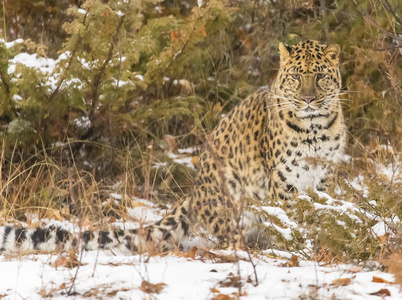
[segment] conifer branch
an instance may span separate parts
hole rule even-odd
[[[12,101],[11,96],[10,86],[2,69],[0,67],[0,78],[4,87],[5,93],[9,103],[11,112],[12,112],[14,118],[15,115],[16,116],[17,113]]]
[[[95,112],[99,96],[99,87],[101,83],[102,78],[105,72],[106,67],[112,58],[114,49],[117,42],[119,33],[124,21],[124,14],[120,19],[115,32],[109,51],[108,55],[106,59],[96,75],[94,76],[93,80],[93,84],[91,89],[91,93],[90,97],[92,101],[91,109],[90,111],[89,118],[92,127],[92,125],[94,112]]]
[[[71,53],[70,58],[67,63],[67,65],[64,70],[64,71],[60,76],[55,88],[52,93],[49,97],[49,102],[50,102],[55,98],[59,91],[62,85],[65,80],[65,75],[66,73],[70,68],[72,64],[74,58],[76,58],[75,55],[82,40],[82,36],[79,36],[77,40]],[[84,16],[83,24],[85,24],[86,18],[88,14],[88,13]],[[89,23],[88,23],[85,29],[87,29],[89,25]]]

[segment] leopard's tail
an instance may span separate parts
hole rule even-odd
[[[114,249],[135,251],[140,238],[137,233],[137,230],[116,230],[94,231],[85,231],[75,234],[67,230],[57,226],[40,227],[31,229],[8,226],[2,226],[0,229],[0,251],[18,253],[34,251],[42,252],[65,251],[70,249],[79,250]]]
[[[182,204],[178,206],[161,220],[151,225],[137,229],[117,229],[94,231],[85,231],[78,233],[74,233],[61,227],[53,225],[29,229],[11,226],[4,226],[0,227],[0,251],[21,253],[22,252],[36,251],[41,252],[66,251],[70,249],[79,250],[118,249],[123,251],[138,252],[147,252],[156,249],[170,249],[174,247],[179,246],[184,237],[188,236],[189,230],[189,220],[186,215],[186,205]]]

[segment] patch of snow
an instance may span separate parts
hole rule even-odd
[[[290,227],[291,228],[297,228],[298,226],[295,222],[290,220],[285,211],[281,208],[280,207],[276,207],[262,206],[261,209],[266,212],[270,215],[278,218],[281,222],[283,224]]]
[[[83,117],[74,119],[73,121],[73,125],[74,123],[77,127],[84,128],[89,128],[91,124],[91,123],[88,117],[84,116]]]
[[[197,147],[189,147],[191,148],[181,149],[176,150],[181,154],[191,154],[195,152],[195,151],[199,151],[199,148]]]
[[[171,152],[168,153],[169,158],[171,158],[174,162],[179,164],[183,164],[190,168],[194,169],[195,168],[193,163],[192,162],[192,158],[190,157],[181,157]]]
[[[165,168],[167,167],[167,163],[165,162],[153,162],[152,165],[152,167],[157,169],[160,168]]]
[[[140,289],[141,283],[145,280],[153,284],[164,283],[165,285],[156,298],[162,300],[189,300],[214,299],[212,288],[218,289],[220,294],[227,295],[239,291],[232,287],[225,287],[220,284],[231,275],[240,273],[243,291],[248,295],[240,298],[254,300],[261,299],[299,299],[310,295],[317,299],[352,299],[356,300],[379,299],[379,297],[369,295],[383,289],[388,289],[391,295],[386,300],[401,299],[402,295],[397,284],[371,282],[374,275],[390,282],[394,282],[394,276],[385,272],[364,270],[352,274],[347,272],[351,266],[342,264],[332,267],[325,267],[311,261],[300,261],[300,267],[281,267],[286,261],[281,259],[264,257],[254,258],[255,269],[248,261],[241,260],[237,263],[217,263],[204,259],[193,259],[171,255],[161,257],[142,255],[125,256],[120,254],[93,251],[83,253],[80,267],[69,269],[65,267],[56,268],[51,265],[59,258],[51,255],[33,255],[16,258],[0,256],[2,272],[0,272],[0,293],[7,299],[42,299],[42,295],[47,295],[54,299],[65,299],[67,293],[74,284],[74,299],[87,299],[89,295],[100,297],[108,295],[115,299],[151,299],[150,294],[146,294]],[[350,284],[345,286],[331,284],[339,278],[350,278]],[[257,286],[253,285],[254,269],[258,275],[259,282]],[[235,255],[225,251],[222,255]],[[237,257],[244,257],[240,251]]]
[[[137,74],[136,76],[135,74],[135,78],[140,80],[143,81],[144,79],[142,75]]]
[[[389,233],[390,231],[387,224],[383,221],[381,221],[379,222],[371,228],[374,234],[376,234],[378,237],[386,235],[386,233]]]
[[[136,197],[133,196],[132,198],[134,202],[139,203],[141,203],[147,206],[151,207],[155,207],[155,203],[152,202],[148,200]]]
[[[9,42],[5,42],[5,40],[4,39],[0,39],[0,42],[4,43],[6,47],[6,48],[10,48],[14,46],[16,45],[14,44],[20,44],[24,42],[24,40],[20,38],[18,39],[17,39],[13,41]]]
[[[43,73],[47,75],[52,74],[54,70],[56,64],[55,60],[50,58],[38,57],[37,54],[19,53],[21,54],[17,54],[14,58],[9,61],[10,65],[9,63],[8,73],[11,74],[15,73],[17,63],[18,64],[22,64],[28,67],[38,69]]]
[[[128,84],[132,84],[132,83],[131,81],[127,81],[117,80],[115,78],[115,85],[116,83],[117,87],[121,87],[124,86]]]
[[[121,200],[122,199],[122,195],[120,194],[114,193],[110,193],[110,196],[114,198],[114,199]]]
[[[267,226],[273,226],[285,239],[290,241],[291,240],[293,239],[292,232],[290,228],[283,228],[277,225],[270,222],[265,222],[263,223]]]
[[[173,85],[187,85],[189,82],[185,79],[178,79],[180,80],[175,79],[173,82]]]
[[[17,102],[18,102],[24,99],[19,95],[15,94],[14,96],[13,94],[13,100]]]

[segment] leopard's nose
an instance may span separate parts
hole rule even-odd
[[[314,99],[315,101],[316,97],[310,96],[304,96],[306,97],[302,97],[302,100],[306,102],[308,104],[310,104]]]

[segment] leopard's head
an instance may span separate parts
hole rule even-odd
[[[313,118],[323,116],[327,116],[331,111],[339,109],[340,103],[341,76],[339,70],[339,63],[340,47],[336,43],[328,46],[317,41],[308,40],[291,47],[281,43],[279,44],[280,60],[280,67],[275,87],[274,94],[278,96],[278,101],[288,110],[293,111],[294,115],[299,118]]]

